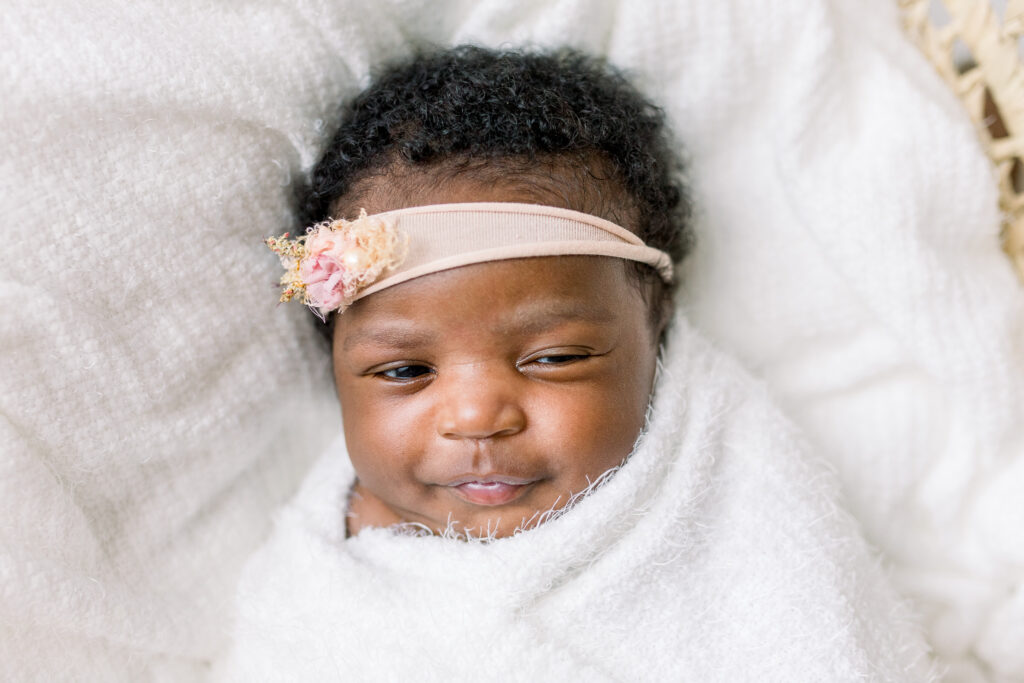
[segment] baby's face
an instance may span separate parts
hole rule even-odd
[[[350,504],[349,530],[414,521],[439,532],[451,525],[455,531],[504,536],[535,525],[540,514],[559,507],[629,455],[642,428],[656,368],[658,330],[651,329],[648,307],[622,261],[611,257],[564,256],[488,262],[427,275],[381,291],[356,302],[336,319],[333,342],[334,371],[348,450],[358,478]],[[563,193],[527,188],[456,181],[411,183],[405,192],[367,193],[359,202],[370,213],[428,204],[477,201],[542,203],[587,211]]]
[[[349,453],[358,477],[349,529],[414,521],[440,532],[451,521],[455,530],[508,536],[519,526],[532,527],[538,514],[561,506],[600,475],[625,460],[642,428],[656,365],[656,334],[648,322],[648,309],[619,259],[573,256],[497,261],[440,272],[386,289],[357,302],[337,318],[334,340],[334,368]]]

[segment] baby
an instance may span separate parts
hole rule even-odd
[[[321,236],[306,237],[307,269],[299,276],[295,255],[285,257],[296,278],[286,278],[287,299],[300,293],[294,283],[306,281],[305,300],[327,319],[347,447],[357,477],[348,506],[349,531],[411,523],[433,531],[503,537],[530,526],[563,505],[627,457],[642,429],[655,374],[658,345],[671,310],[673,260],[678,262],[688,241],[687,214],[660,113],[619,76],[580,54],[499,54],[467,47],[414,60],[391,69],[349,106],[340,129],[314,173],[306,209],[310,223],[388,213],[401,236],[402,261],[377,253],[369,276],[353,283],[343,275],[348,266],[315,268],[309,263],[338,232],[324,223]],[[337,259],[365,258],[366,247],[349,240],[360,256],[336,246]]]
[[[387,70],[347,108],[337,134],[316,168],[304,207],[312,229],[297,239],[268,239],[286,267],[282,299],[300,299],[322,318],[330,338],[345,435],[324,454],[293,501],[278,514],[272,536],[248,563],[239,585],[233,647],[218,672],[232,680],[480,681],[607,680],[784,681],[925,680],[929,674],[924,647],[851,521],[836,507],[836,489],[754,382],[695,335],[672,304],[675,268],[689,245],[688,212],[661,114],[617,73],[575,52],[535,54],[464,47],[416,58]]]

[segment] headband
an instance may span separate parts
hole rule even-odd
[[[672,283],[673,265],[667,253],[645,245],[641,239],[623,227],[593,215],[555,207],[513,203],[463,203],[414,207],[367,216],[365,209],[355,221],[337,220],[324,222],[309,228],[306,234],[290,240],[287,233],[279,238],[269,237],[265,243],[279,256],[286,271],[280,282],[282,287],[281,302],[298,297],[322,318],[332,311],[340,312],[357,299],[423,275],[477,263],[518,258],[565,255],[588,255],[609,256],[648,264],[656,269],[666,283]]]

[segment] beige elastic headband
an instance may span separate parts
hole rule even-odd
[[[673,267],[669,254],[647,246],[633,233],[607,220],[589,214],[548,206],[513,203],[462,203],[422,206],[378,214],[378,218],[391,222],[398,231],[408,236],[408,254],[400,265],[385,272],[384,277],[360,292],[359,298],[423,275],[467,265],[497,260],[560,255],[589,255],[608,256],[646,263],[655,268],[667,284],[673,280]]]
[[[354,221],[339,220],[321,223],[296,239],[269,238],[266,244],[280,256],[287,273],[281,279],[283,301],[298,297],[321,315],[343,310],[353,301],[392,286],[428,274],[472,264],[508,259],[568,255],[608,256],[644,263],[654,267],[665,282],[673,282],[673,264],[667,253],[645,245],[639,237],[610,221],[588,214],[554,207],[514,203],[462,203],[415,207],[368,216],[364,213]]]

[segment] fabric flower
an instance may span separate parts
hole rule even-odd
[[[325,252],[317,255],[308,255],[302,260],[299,270],[300,277],[305,285],[306,303],[311,306],[319,309],[322,315],[341,306],[345,301],[350,292],[346,292],[345,281],[346,272],[344,266],[335,255],[329,252]]]
[[[399,233],[388,220],[375,216],[368,216],[362,209],[359,218],[354,221],[339,220],[322,223],[310,228],[304,236],[289,240],[287,233],[280,238],[269,238],[264,242],[279,256],[286,271],[280,282],[283,289],[281,297],[282,303],[298,296],[322,319],[332,311],[341,312],[356,299],[360,291],[377,280],[385,270],[397,267],[404,258],[408,241],[406,236]]]

